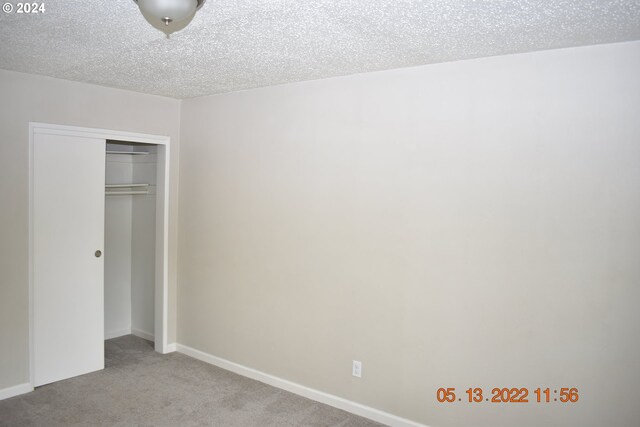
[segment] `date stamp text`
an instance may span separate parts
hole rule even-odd
[[[579,398],[578,388],[573,387],[547,388],[538,387],[530,393],[529,388],[523,387],[514,387],[510,388],[504,387],[496,387],[492,388],[489,394],[489,389],[485,389],[478,387],[470,387],[458,394],[455,387],[440,387],[436,392],[436,398],[439,403],[453,403],[457,402],[470,403],[481,403],[485,402],[494,403],[551,403],[555,402],[562,403],[573,403],[578,402]]]

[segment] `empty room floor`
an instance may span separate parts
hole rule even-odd
[[[0,402],[0,426],[346,426],[355,427],[376,426],[380,424],[230,372],[178,353],[162,355],[155,352],[151,342],[131,335],[105,341],[105,369],[100,371],[39,387],[33,392]]]

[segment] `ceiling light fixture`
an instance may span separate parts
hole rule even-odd
[[[184,29],[191,21],[196,12],[203,4],[206,0],[132,0],[137,3],[140,10],[145,19],[154,27],[165,33],[168,38],[171,33]]]

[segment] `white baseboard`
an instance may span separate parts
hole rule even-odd
[[[155,336],[152,334],[148,332],[135,328],[131,328],[131,332],[130,333],[136,336],[152,342],[155,341]]]
[[[131,328],[126,328],[128,329],[124,329],[113,331],[111,331],[105,332],[105,336],[104,339],[106,340],[116,338],[122,336],[131,334],[132,332]]]
[[[170,343],[165,346],[164,352],[165,354],[167,353],[176,352],[177,350],[177,344],[175,343]]]
[[[33,391],[34,389],[30,383],[25,383],[2,389],[0,389],[0,400],[6,399]]]
[[[422,424],[373,408],[333,395],[298,384],[212,355],[189,347],[181,344],[177,344],[177,351],[184,354],[205,362],[236,373],[313,400],[393,427],[429,427]]]

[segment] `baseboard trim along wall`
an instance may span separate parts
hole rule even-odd
[[[106,340],[115,338],[126,335],[130,335],[132,332],[131,328],[126,328],[128,329],[124,329],[113,331],[105,332],[105,336],[104,339]]]
[[[131,328],[127,329],[121,329],[118,331],[105,332],[104,337],[105,340],[109,340],[113,338],[117,338],[126,335],[134,335],[149,341],[155,341],[156,337],[152,334],[135,328]]]
[[[152,334],[148,332],[140,330],[141,329],[132,328],[131,330],[131,334],[149,341],[155,341],[155,336]]]
[[[107,332],[105,334],[105,340],[111,339],[131,334],[149,341],[155,341],[155,336],[151,333],[134,328],[128,328],[120,330]]]
[[[333,395],[320,391],[262,372],[192,348],[178,343],[176,346],[177,351],[194,358],[244,376],[296,394],[327,405],[394,427],[428,427],[428,426],[373,408]]]
[[[6,399],[33,391],[34,389],[30,383],[25,383],[6,388],[0,390],[0,400]]]

